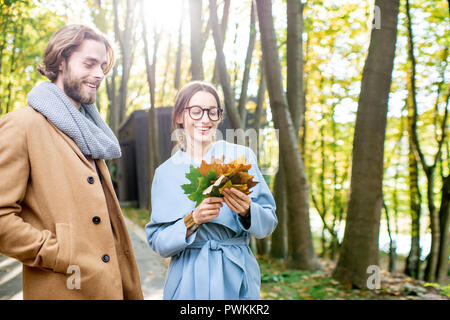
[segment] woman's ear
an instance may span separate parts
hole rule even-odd
[[[183,113],[182,113],[178,115],[176,119],[176,121],[177,125],[181,128],[184,128],[183,121]]]

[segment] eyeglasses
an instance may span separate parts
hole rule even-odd
[[[221,113],[220,109],[216,107],[208,108],[203,108],[199,106],[192,106],[184,108],[189,111],[189,116],[194,120],[198,120],[202,119],[203,116],[205,111],[207,111],[208,116],[211,121],[218,121],[220,118],[220,113]]]

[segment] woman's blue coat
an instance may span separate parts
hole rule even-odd
[[[171,261],[166,279],[164,291],[164,299],[260,299],[260,272],[258,264],[249,247],[249,236],[253,235],[257,238],[264,238],[272,233],[277,224],[276,209],[273,197],[257,165],[256,156],[250,148],[222,141],[214,142],[203,159],[210,163],[211,157],[220,158],[224,155],[226,163],[244,155],[249,163],[253,164],[248,174],[254,175],[253,180],[259,182],[249,195],[252,199],[250,208],[251,222],[249,228],[245,228],[239,216],[230,210],[224,201],[218,217],[207,223],[201,225],[198,230],[186,239],[186,228],[183,218],[195,208],[195,203],[189,199],[180,186],[191,182],[184,176],[190,171],[190,165],[199,166],[192,158],[182,151],[178,151],[169,159],[157,168],[152,185],[152,209],[151,220],[146,226],[147,239],[152,249],[164,257],[171,257]]]

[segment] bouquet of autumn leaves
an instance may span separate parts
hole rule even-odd
[[[226,188],[234,188],[239,190],[247,195],[251,193],[250,189],[259,183],[253,180],[254,175],[249,175],[248,171],[251,167],[251,163],[247,165],[245,155],[229,163],[224,163],[224,155],[221,159],[216,159],[212,157],[211,163],[207,163],[203,160],[199,168],[195,168],[192,164],[190,167],[190,172],[186,173],[186,178],[192,183],[188,184],[185,184],[181,186],[184,191],[188,196],[189,199],[196,202],[196,207],[207,197],[223,197],[223,190]]]

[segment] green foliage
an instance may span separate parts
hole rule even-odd
[[[441,285],[437,283],[425,283],[424,286],[427,287],[433,287],[438,289],[441,293],[442,294],[448,296],[446,297],[450,297],[450,284],[445,285]]]
[[[190,184],[185,184],[181,186],[185,193],[185,194],[189,194],[189,199],[195,202],[197,207],[206,197],[203,192],[212,182],[212,181],[217,179],[216,171],[211,170],[207,173],[205,177],[202,176],[198,168],[191,165],[190,168],[190,172],[186,174],[186,178],[190,181]]]
[[[0,116],[5,113],[26,105],[26,95],[37,82],[46,79],[37,72],[36,68],[44,52],[51,34],[63,25],[63,18],[52,13],[48,10],[40,7],[40,1],[2,1],[0,3]]]
[[[285,265],[279,261],[266,259],[260,256],[258,259],[261,269],[261,298],[272,300],[312,300],[325,299],[329,300],[346,299],[354,300],[369,299],[374,299],[376,295],[368,290],[353,290],[347,286],[341,284],[332,278],[329,273],[323,270],[312,272],[287,269]]]
[[[334,263],[328,260],[320,259],[322,269],[314,272],[294,270],[287,268],[285,263],[279,260],[270,259],[265,256],[257,256],[261,271],[261,299],[278,300],[351,300],[417,300],[428,299],[445,300],[449,295],[449,285],[443,286],[433,283],[424,283],[402,275],[391,274],[382,270],[381,288],[377,290],[361,289],[354,288],[350,285],[343,284],[335,280],[331,275],[334,268]]]
[[[121,207],[123,214],[139,226],[144,228],[146,224],[150,222],[150,214],[149,210],[130,207]]]
[[[198,186],[198,182],[199,180],[202,176],[198,168],[195,168],[192,164],[190,167],[190,172],[186,174],[186,178],[192,183],[183,185],[182,184],[182,188],[185,192],[185,194],[189,194],[193,193],[197,190]]]

